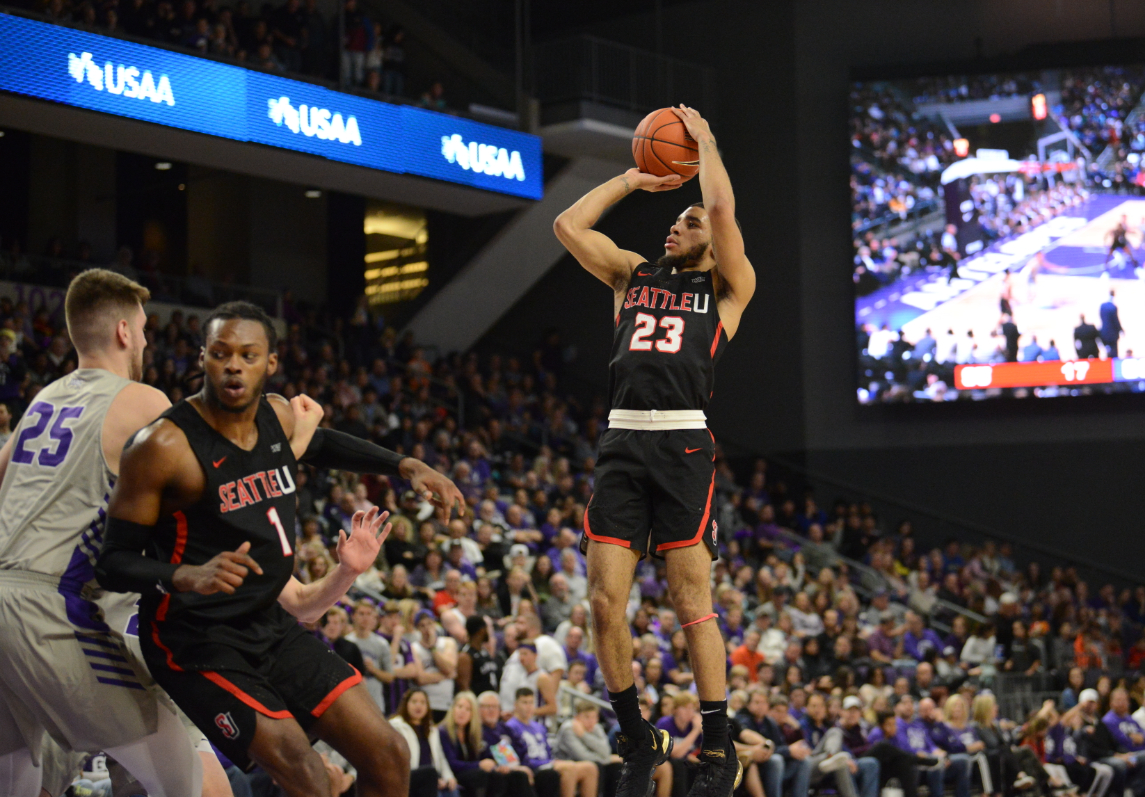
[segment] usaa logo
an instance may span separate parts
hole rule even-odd
[[[329,140],[361,146],[362,142],[358,122],[352,114],[344,119],[340,113],[333,113],[329,110],[301,104],[295,108],[287,97],[283,97],[268,100],[268,116],[278,126],[285,126],[294,134],[300,133],[308,137],[316,137],[321,140]]]
[[[95,63],[93,55],[89,52],[84,52],[78,57],[73,53],[68,53],[68,72],[77,83],[86,82],[97,91],[159,103],[165,103],[169,106],[176,105],[171,84],[167,75],[163,74],[156,80],[151,71],[123,64],[115,65],[108,60],[102,68]]]
[[[484,174],[522,181],[526,178],[520,153],[516,150],[510,153],[507,149],[475,142],[464,142],[459,134],[442,137],[442,154],[449,163],[454,163],[466,170],[470,170],[478,174]]]

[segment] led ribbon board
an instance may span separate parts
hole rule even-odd
[[[541,141],[537,136],[412,107],[381,102],[303,82],[185,54],[0,13],[0,90],[96,111],[230,139],[267,145],[394,173],[408,173],[535,200],[542,197]]]

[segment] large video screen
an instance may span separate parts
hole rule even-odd
[[[1145,66],[1121,65],[1011,73],[855,82],[851,88],[851,172],[854,305],[858,367],[857,401],[866,404],[1074,396],[1145,390]]]

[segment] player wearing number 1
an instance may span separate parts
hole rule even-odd
[[[657,177],[632,169],[589,192],[556,219],[555,234],[583,266],[613,290],[616,325],[611,359],[609,427],[601,439],[595,473],[595,491],[585,516],[589,587],[598,659],[621,727],[623,766],[617,797],[648,797],[652,771],[670,755],[671,738],[642,720],[631,667],[632,641],[624,615],[636,564],[645,553],[665,558],[669,591],[686,634],[701,704],[703,735],[700,771],[690,792],[691,797],[730,797],[742,773],[727,732],[724,649],[711,604],[710,565],[716,554],[716,529],[711,506],[714,483],[714,440],[706,427],[705,409],[713,389],[715,363],[740,324],[741,314],[755,291],[755,278],[736,219],[732,188],[707,122],[695,110],[681,106],[676,112],[700,150],[699,177],[703,202],[688,207],[672,224],[663,255],[653,264],[592,229],[606,208],[636,190],[661,191],[680,187],[679,176]]]
[[[274,324],[259,307],[238,301],[217,308],[204,324],[204,389],[171,408],[128,443],[109,506],[106,539],[96,567],[98,581],[106,590],[141,593],[139,637],[144,657],[155,679],[219,749],[240,766],[258,762],[291,797],[327,797],[333,788],[320,756],[311,748],[308,732],[328,742],[356,767],[359,796],[403,795],[408,789],[408,753],[402,740],[381,714],[355,670],[296,622],[318,620],[375,559],[388,529],[385,512],[356,513],[349,538],[342,532],[337,547],[339,566],[322,579],[304,586],[293,577],[292,537],[295,526],[295,458],[288,435],[313,434],[301,459],[327,468],[399,475],[446,509],[465,501],[453,483],[420,462],[343,433],[316,428],[323,412],[315,403],[301,419],[279,414],[263,394],[264,383],[277,366]]]

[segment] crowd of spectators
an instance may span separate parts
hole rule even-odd
[[[900,99],[889,87],[877,84],[857,84],[852,88],[851,140],[852,225],[856,233],[890,221],[904,219],[915,210],[934,208],[939,193],[939,178],[942,170],[955,160],[952,139],[948,132],[932,121],[918,115],[909,101]]]
[[[1107,67],[1074,73],[1063,81],[1061,105],[1057,110],[1061,125],[1070,127],[1096,156],[1104,149],[1106,155],[1101,164],[1096,163],[1091,166],[1093,176],[1103,187],[1140,192],[1145,186],[1145,171],[1142,156],[1145,151],[1145,119],[1132,113],[1140,101],[1145,82],[1145,69],[1138,67]]]
[[[911,82],[907,90],[916,105],[935,103],[957,103],[978,100],[994,100],[1031,95],[1041,90],[1038,76],[1026,73],[989,74],[918,78]]]
[[[312,631],[364,673],[371,694],[411,745],[414,794],[610,794],[617,779],[616,727],[598,707],[605,692],[586,602],[585,560],[578,547],[605,407],[562,395],[563,348],[558,335],[548,334],[531,357],[454,355],[432,362],[411,338],[381,327],[363,307],[343,324],[286,303],[289,327],[278,352],[281,366],[268,387],[288,396],[304,391],[326,405],[325,423],[417,456],[452,477],[467,497],[470,514],[453,518],[425,503],[398,479],[299,469],[296,575],[308,582],[334,566],[334,542],[357,509],[376,504],[391,512],[393,527],[376,564]],[[720,454],[713,505],[718,518],[720,557],[713,565],[712,590],[727,651],[731,724],[746,774],[742,789],[752,797],[804,797],[819,784],[866,797],[893,778],[911,796],[921,783],[934,793],[946,782],[964,797],[977,781],[987,794],[1051,794],[1071,783],[1084,790],[1100,777],[1145,795],[1145,734],[1127,714],[1145,702],[1145,587],[1119,594],[1109,584],[1094,592],[1069,568],[1019,567],[1008,545],[948,543],[928,550],[907,521],[888,529],[864,502],[819,507],[812,494],[795,495],[760,459],[738,474]],[[645,716],[675,737],[675,754],[656,774],[657,797],[684,794],[696,767],[700,725],[687,644],[668,597],[663,561],[641,561],[627,611],[633,634],[634,674]],[[61,319],[0,299],[0,435],[7,434],[40,386],[75,367]],[[144,379],[177,400],[192,388],[202,330],[198,317],[175,314],[165,323],[148,319]],[[1035,694],[1061,691],[1056,704],[999,720],[997,710],[1008,679],[1023,678]],[[252,784],[275,795],[273,783],[232,771],[239,794]]]
[[[1137,105],[1145,84],[1145,68],[1108,66],[1090,69],[1067,70],[1062,74],[1060,106],[1054,109],[1060,124],[1074,132],[1085,146],[1097,155],[1106,144],[1118,144],[1125,138],[1124,121]]]
[[[238,0],[232,5],[221,5],[215,0],[12,0],[11,5],[39,12],[52,21],[82,26],[107,35],[127,35],[266,70],[287,72],[339,82],[345,88],[355,88],[399,101],[412,100],[435,110],[447,110],[444,86],[437,80],[420,94],[411,96],[408,83],[407,34],[402,25],[370,16],[359,0],[342,0],[341,18],[324,10],[316,0],[281,0],[275,3]]]

